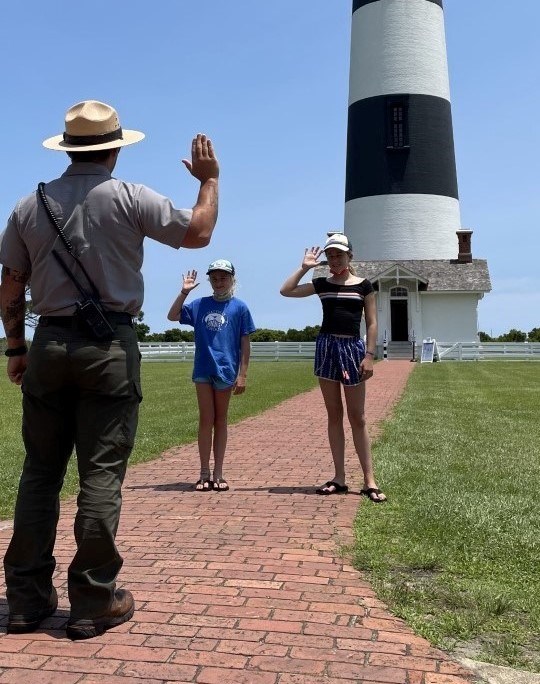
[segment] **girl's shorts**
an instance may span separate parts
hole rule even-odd
[[[342,383],[347,386],[359,385],[363,380],[360,365],[365,356],[365,345],[362,337],[341,337],[329,334],[322,333],[317,336],[316,343],[314,373],[317,377]]]
[[[193,377],[193,382],[200,384],[210,384],[214,389],[219,390],[223,390],[232,389],[233,385],[226,382],[217,376],[202,376],[198,377]]]

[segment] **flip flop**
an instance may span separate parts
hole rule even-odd
[[[371,501],[374,503],[382,503],[387,501],[386,495],[378,488],[367,488],[360,490],[360,494],[367,497]],[[377,497],[381,494],[386,498],[382,499]],[[373,498],[376,494],[377,498]]]
[[[225,479],[221,478],[215,478],[214,482],[213,483],[213,487],[214,491],[223,492],[223,491],[227,491],[229,490],[229,486]]]
[[[348,485],[341,485],[334,481],[328,481],[321,487],[316,490],[316,494],[323,495],[342,494],[346,494],[348,491]],[[330,490],[331,487],[334,490]]]
[[[213,484],[212,480],[208,479],[199,479],[195,484],[195,491],[202,492],[207,492],[212,490],[213,488]]]

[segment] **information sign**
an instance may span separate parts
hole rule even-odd
[[[422,345],[421,358],[421,363],[428,363],[433,362],[435,347],[435,343],[434,339],[429,341],[424,341]]]

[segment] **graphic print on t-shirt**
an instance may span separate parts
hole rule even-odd
[[[203,318],[204,323],[207,329],[211,331],[218,331],[227,325],[227,320],[222,311],[209,311]]]

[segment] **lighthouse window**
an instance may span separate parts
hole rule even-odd
[[[408,108],[406,100],[397,101],[393,99],[388,101],[387,106],[387,148],[396,150],[409,148],[408,133]]]
[[[403,147],[403,108],[399,106],[393,107],[393,127],[392,131],[393,145],[395,147]]]

